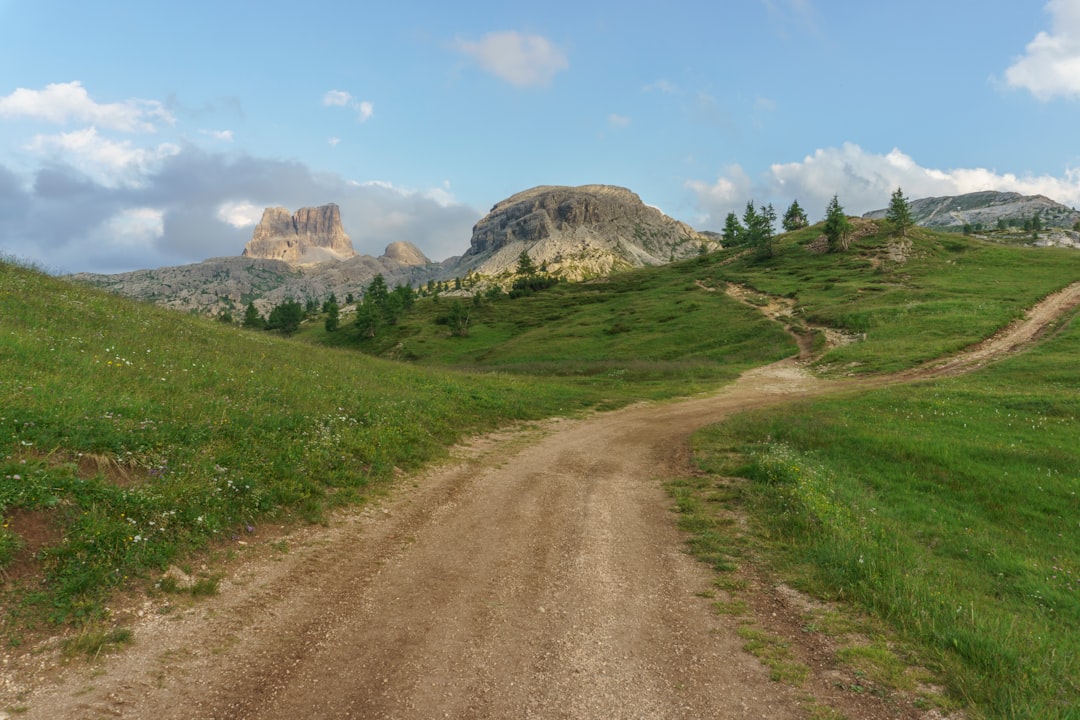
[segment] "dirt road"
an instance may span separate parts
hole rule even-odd
[[[743,642],[698,593],[709,588],[711,573],[685,553],[661,481],[686,470],[686,438],[696,429],[738,411],[852,385],[814,380],[791,361],[752,371],[714,396],[668,404],[651,404],[487,438],[461,450],[456,462],[404,482],[389,501],[339,518],[328,528],[304,528],[289,537],[290,552],[278,552],[264,542],[231,571],[219,595],[170,614],[160,614],[162,601],[146,601],[132,622],[136,642],[117,655],[60,669],[11,668],[0,708],[19,705],[24,718],[266,719],[283,718],[803,718],[796,690],[770,680],[758,660],[742,650]],[[1080,282],[1010,332],[1027,333],[1080,302]],[[1022,336],[1004,333],[993,341],[1004,353]]]

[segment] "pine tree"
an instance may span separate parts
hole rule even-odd
[[[523,277],[531,277],[536,274],[537,270],[535,265],[527,252],[523,250],[519,256],[516,271],[516,275]]]
[[[744,229],[739,222],[738,218],[734,212],[729,212],[726,218],[724,228],[722,232],[722,238],[725,245],[729,246],[739,244],[741,241]]]
[[[254,329],[264,329],[265,325],[265,321],[252,302],[249,303],[245,311],[244,318],[242,322],[243,327]]]
[[[892,194],[889,206],[886,212],[885,219],[892,224],[896,232],[902,236],[906,236],[907,229],[914,224],[912,218],[909,203],[902,193],[902,189],[899,186],[896,191]]]
[[[334,332],[339,329],[340,321],[340,310],[335,298],[332,296],[325,304],[324,309],[327,314],[325,322],[325,328],[327,332]]]
[[[808,216],[795,199],[785,213],[782,222],[782,226],[784,230],[789,232],[809,226]]]
[[[837,252],[848,249],[851,225],[835,194],[827,207],[824,225],[824,233],[827,239],[829,252]]]
[[[281,304],[274,307],[267,318],[266,329],[271,330],[278,330],[287,335],[296,332],[304,318],[304,307],[300,302],[293,299],[289,299]]]
[[[455,299],[451,304],[448,322],[453,336],[462,337],[468,336],[468,330],[470,318],[470,310],[462,303],[460,299]]]
[[[753,201],[749,201],[746,206],[742,220],[744,228],[743,233],[746,243],[754,249],[754,255],[756,259],[765,259],[773,256],[774,252],[773,243],[773,224],[776,218],[775,212],[771,205],[767,205],[759,212],[755,209]]]
[[[390,321],[388,317],[390,310],[390,293],[382,275],[378,274],[373,279],[365,291],[357,310],[355,318],[355,326],[362,337],[375,337],[384,325]]]

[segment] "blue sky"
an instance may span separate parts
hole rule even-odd
[[[630,187],[646,202],[700,229],[720,230],[725,216],[751,200],[784,209],[796,198],[816,221],[834,193],[850,215],[884,207],[898,185],[911,198],[993,189],[1038,193],[1080,207],[1080,0],[911,0],[885,3],[844,0],[752,0],[504,3],[235,1],[167,3],[119,0],[0,0],[0,251],[62,271],[110,272],[187,263],[240,253],[264,207],[338,203],[356,250],[378,256],[389,242],[408,239],[436,260],[466,251],[472,226],[495,202],[534,185],[603,183]]]

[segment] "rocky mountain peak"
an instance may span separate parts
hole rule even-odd
[[[414,245],[405,241],[396,241],[387,246],[384,253],[384,257],[405,266],[425,266],[432,262]]]
[[[356,255],[349,238],[343,229],[339,207],[333,203],[321,206],[301,208],[291,215],[287,209],[280,207],[266,208],[241,256],[249,258],[281,260],[292,265],[310,264],[334,260],[344,260]]]
[[[498,203],[474,227],[470,248],[461,259],[462,266],[483,274],[496,274],[514,265],[524,249],[537,264],[546,263],[549,270],[571,279],[603,275],[613,270],[661,264],[696,253],[702,244],[716,246],[714,240],[698,233],[688,226],[643,203],[638,195],[625,188],[606,185],[540,186],[516,194]]]

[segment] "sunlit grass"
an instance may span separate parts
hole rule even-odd
[[[1040,299],[1080,278],[1080,258],[1073,250],[1058,248],[1012,248],[958,236],[915,230],[901,262],[890,260],[890,248],[899,241],[886,235],[863,237],[842,255],[808,252],[806,245],[821,232],[818,226],[787,235],[778,245],[777,256],[766,262],[739,261],[717,266],[709,275],[713,282],[731,281],[745,284],[766,293],[795,299],[800,320],[842,330],[862,337],[862,341],[832,349],[818,361],[818,367],[840,373],[894,372],[958,351],[985,338],[1017,317]]]
[[[719,473],[742,473],[753,479],[748,501],[762,533],[794,572],[822,595],[863,605],[930,649],[954,678],[956,692],[989,717],[1070,718],[1080,704],[1080,449],[1080,371],[1074,361],[1080,351],[1080,323],[1074,320],[1067,330],[1039,348],[964,378],[807,402],[774,411],[754,412],[699,433],[696,440],[700,462]]]
[[[399,469],[411,469],[443,456],[449,446],[466,435],[518,420],[573,413],[600,404],[619,404],[634,396],[615,383],[595,383],[595,388],[512,375],[480,376],[394,364],[349,351],[318,348],[126,301],[8,264],[0,264],[0,503],[6,521],[0,533],[0,559],[9,564],[17,554],[20,528],[10,523],[14,509],[43,511],[60,530],[57,541],[40,550],[36,561],[46,577],[4,598],[8,609],[29,618],[43,613],[56,622],[96,618],[108,593],[131,576],[164,567],[177,555],[232,536],[270,516],[286,514],[317,520],[327,507],[356,502]]]
[[[662,382],[677,392],[686,390],[682,382],[701,389],[731,379],[747,368],[796,353],[794,341],[761,313],[695,281],[713,260],[706,258],[659,268],[648,268],[589,283],[564,283],[524,298],[474,301],[465,297],[471,319],[467,337],[452,337],[440,318],[446,315],[452,299],[423,299],[393,327],[374,338],[358,338],[348,325],[331,336],[314,327],[306,335],[312,340],[353,347],[370,354],[398,358],[420,364],[548,376],[586,378],[622,382]]]

